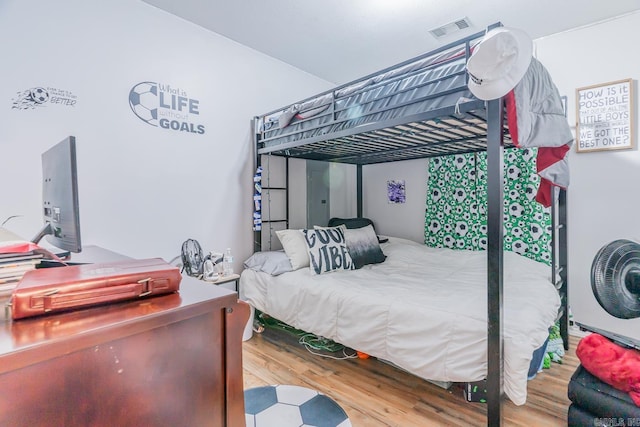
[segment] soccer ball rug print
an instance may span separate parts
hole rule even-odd
[[[289,385],[274,385],[249,389],[244,391],[245,403],[245,415],[247,427],[339,427],[351,427],[351,423],[343,409],[334,401],[325,395],[314,390],[302,387]]]

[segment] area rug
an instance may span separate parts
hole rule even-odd
[[[289,385],[274,385],[248,389],[244,391],[246,427],[253,427],[352,427],[346,413],[335,401],[323,394],[308,388]]]

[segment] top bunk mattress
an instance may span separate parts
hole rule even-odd
[[[486,150],[486,115],[484,102],[475,98],[468,89],[465,65],[474,45],[480,40],[478,36],[466,39],[441,50],[392,67],[279,110],[257,117],[256,131],[259,154],[273,154],[319,160],[366,164],[397,160],[389,153],[404,150],[400,159],[436,156],[449,154],[448,149],[457,152]],[[384,152],[384,156],[362,157],[369,151]],[[419,150],[427,145],[437,148],[427,153]],[[363,137],[367,140],[360,145]]]
[[[266,147],[274,144],[271,139],[278,137],[277,142],[294,141],[365,124],[432,110],[456,104],[460,98],[472,98],[466,86],[465,59],[462,54],[452,62],[424,67],[396,78],[384,79],[377,83],[371,78],[368,84],[361,84],[359,90],[336,90],[333,96],[324,96],[311,102],[311,106],[320,103],[325,104],[315,108],[315,114],[311,118],[301,111],[289,118],[291,113],[285,110],[272,116],[263,123],[261,131]],[[290,107],[291,111],[299,110],[305,107],[295,105]],[[323,106],[325,111],[318,112]],[[335,98],[332,109],[331,102]]]

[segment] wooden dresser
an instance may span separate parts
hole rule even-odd
[[[12,321],[5,318],[0,321],[0,426],[95,427],[152,427],[245,426],[242,368],[242,334],[249,315],[248,305],[237,301],[236,293],[184,276],[179,293],[35,318]]]

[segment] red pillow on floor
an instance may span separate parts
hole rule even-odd
[[[594,333],[582,338],[578,344],[576,354],[585,369],[600,380],[620,390],[628,393],[636,405],[640,407],[640,351],[621,347],[602,336]]]

